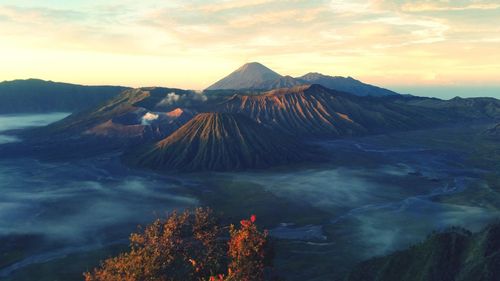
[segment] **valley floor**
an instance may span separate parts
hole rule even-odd
[[[260,225],[268,229],[276,241],[275,269],[288,280],[340,280],[357,263],[370,257],[386,254],[424,239],[431,231],[460,225],[474,232],[500,217],[500,176],[496,173],[500,159],[500,146],[497,142],[478,137],[485,125],[472,125],[468,127],[425,130],[372,137],[315,142],[328,152],[328,162],[250,172],[162,175],[132,170],[121,165],[116,154],[61,162],[47,162],[25,157],[0,158],[0,192],[4,194],[0,202],[0,279],[13,281],[32,280],[35,275],[38,280],[82,280],[81,273],[97,265],[100,260],[124,249],[128,235],[139,224],[144,224],[169,211],[201,205],[211,206],[229,222],[236,222],[250,214],[256,214]]]

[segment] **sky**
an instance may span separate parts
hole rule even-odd
[[[191,89],[203,89],[247,62],[257,61],[282,74],[300,76],[308,72],[319,72],[330,75],[350,76],[365,82],[412,94],[451,97],[455,96],[453,88],[463,96],[486,95],[500,97],[500,0],[444,0],[440,1],[412,0],[292,0],[288,1],[270,0],[165,0],[161,1],[143,0],[85,0],[0,0],[0,80],[35,78],[84,84],[111,84],[131,86],[164,86]]]

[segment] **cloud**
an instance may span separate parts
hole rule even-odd
[[[352,0],[354,1],[344,0],[331,0],[330,3],[330,7],[334,13],[343,14],[363,14],[369,12],[374,3],[374,1],[360,1]]]
[[[483,79],[500,70],[493,68],[481,73],[469,73],[459,72],[460,67],[471,65],[488,65],[499,56],[495,52],[500,23],[500,12],[496,1],[456,1],[322,0],[283,0],[223,1],[178,0],[159,2],[110,1],[105,4],[91,0],[56,5],[30,1],[24,1],[9,5],[0,5],[0,55],[6,70],[0,70],[0,78],[18,78],[19,73],[29,72],[30,76],[51,75],[46,79],[63,80],[57,77],[76,77],[86,84],[90,80],[111,84],[135,83],[131,86],[142,86],[151,83],[173,87],[202,89],[240,65],[248,61],[259,61],[281,72],[299,76],[312,70],[334,75],[351,75],[375,84],[400,82],[403,75],[405,81],[424,81],[419,78],[440,65],[440,71],[446,72],[450,78],[458,81]],[[432,67],[417,57],[419,52],[436,54]],[[104,73],[113,73],[113,81],[102,81]],[[396,57],[405,62],[404,67],[391,64]],[[149,69],[137,74],[137,67]],[[475,49],[467,54],[465,48]],[[90,63],[88,58],[96,58]]]
[[[166,106],[174,104],[177,102],[181,99],[181,98],[182,97],[174,92],[170,92],[172,93],[168,93],[166,97],[161,100],[157,105],[158,106]]]
[[[203,91],[195,91],[194,95],[192,95],[193,98],[192,99],[196,101],[199,101],[204,102],[208,100],[208,98],[204,93]]]
[[[191,7],[195,9],[203,11],[208,13],[221,12],[231,10],[239,10],[267,4],[277,1],[269,0],[252,0],[248,1],[242,0],[236,0],[234,1],[216,1],[213,3],[202,5],[195,5]],[[285,1],[280,1],[283,2]]]
[[[408,3],[402,5],[401,10],[407,12],[445,12],[456,11],[479,10],[495,10],[500,8],[500,4],[489,1],[485,2],[477,1],[468,1],[468,3],[464,4],[448,2],[426,2]]]
[[[413,17],[409,16],[397,15],[399,16],[382,17],[367,21],[363,23],[379,23],[400,28],[406,32],[400,36],[404,38],[404,40],[399,40],[395,43],[387,43],[377,44],[376,47],[379,48],[399,47],[414,44],[425,44],[438,42],[446,40],[446,33],[450,28],[449,26],[435,19]]]
[[[112,13],[105,9],[94,11],[78,10],[47,7],[0,6],[0,26],[0,35],[15,41],[22,46],[31,45],[43,49],[85,50],[95,52],[107,52],[124,53],[137,52],[140,48],[140,44],[130,40],[135,28],[125,31],[126,26],[130,27],[122,16],[127,13],[125,9],[120,13]],[[36,26],[36,33],[32,30]]]

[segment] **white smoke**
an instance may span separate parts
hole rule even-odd
[[[202,103],[208,100],[208,98],[203,92],[199,91],[189,91],[182,94],[178,94],[174,92],[168,93],[161,101],[156,104],[157,107],[166,107],[170,106],[183,107],[187,107],[192,106],[196,104]]]
[[[154,120],[158,119],[159,115],[154,113],[148,112],[142,116],[141,120],[141,124],[144,125],[150,125]]]
[[[208,98],[207,97],[204,93],[203,91],[195,91],[194,100],[201,101],[203,102],[207,101]]]
[[[174,92],[170,92],[172,93],[168,93],[166,97],[161,100],[157,105],[158,106],[166,106],[171,105],[177,102],[181,99],[181,98],[182,97]]]

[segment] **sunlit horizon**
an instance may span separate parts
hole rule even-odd
[[[500,4],[496,1],[303,1],[299,0],[287,1],[256,0],[250,1],[108,1],[106,5],[96,1],[0,1],[0,81],[32,78],[88,85],[159,86],[202,90],[247,62],[257,61],[283,75],[300,76],[312,71],[334,76],[351,76],[361,81],[405,93],[446,98],[456,96],[500,96]],[[461,89],[460,94],[451,93],[452,89]]]

